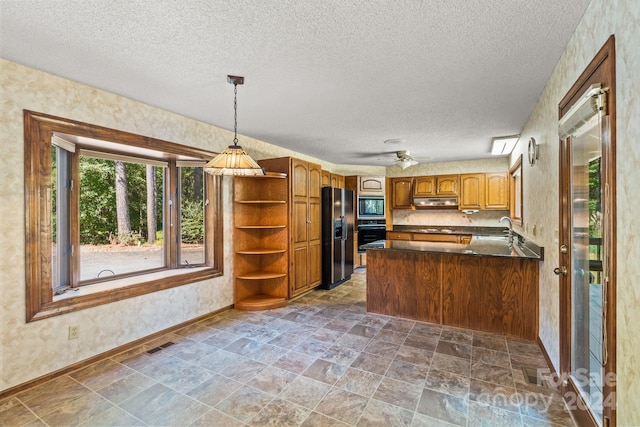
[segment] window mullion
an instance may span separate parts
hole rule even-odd
[[[71,287],[78,287],[80,280],[80,198],[80,179],[79,162],[80,156],[78,151],[69,154],[70,164],[69,172],[70,170],[69,195],[69,202],[68,206],[69,216],[69,242],[71,246],[69,253],[70,255],[69,263],[70,269],[70,283]]]
[[[178,171],[175,160],[170,160],[165,177],[165,189],[166,193],[165,204],[165,236],[164,240],[166,265],[172,269],[177,268],[178,264],[179,228],[180,221],[179,210],[180,201],[178,197]]]

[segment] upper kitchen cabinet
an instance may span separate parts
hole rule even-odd
[[[508,173],[487,173],[485,176],[485,209],[494,210],[509,210],[509,182]]]
[[[412,177],[401,177],[397,178],[391,178],[391,205],[392,209],[414,209],[413,202],[413,192],[412,190],[414,178]]]
[[[458,196],[459,179],[459,175],[441,175],[439,176],[425,176],[415,177],[413,188],[413,195],[418,198],[448,196]]]
[[[321,187],[326,187],[331,186],[331,174],[329,171],[323,170],[321,172]]]
[[[473,173],[460,175],[461,189],[460,188],[459,209],[462,210],[470,209],[485,210],[509,210],[509,185],[507,173]]]
[[[459,175],[441,175],[436,177],[436,196],[458,196],[459,179]]]
[[[414,182],[413,193],[415,197],[428,197],[436,195],[436,176],[419,176],[421,177],[416,177]]]
[[[321,234],[321,195],[322,173],[320,165],[294,158],[279,158],[262,160],[258,163],[268,171],[287,173],[290,177],[290,201],[291,226],[289,264],[289,298],[293,297],[313,288],[320,284],[322,279],[321,262],[321,251],[322,247]]]
[[[358,190],[356,194],[366,196],[384,196],[385,190],[385,176],[358,176]]]
[[[459,210],[475,209],[477,210],[484,209],[485,204],[484,202],[485,194],[485,174],[481,173],[474,173],[470,174],[460,174],[460,184]]]
[[[330,186],[336,188],[344,188],[345,186],[345,177],[341,175],[331,173],[330,176]]]

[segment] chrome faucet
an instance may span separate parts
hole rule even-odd
[[[513,228],[513,223],[510,217],[506,216],[504,216],[499,219],[499,223],[502,223],[505,219],[508,223],[509,227],[508,231],[506,231],[506,233],[508,237],[508,243],[510,246],[513,245],[513,231],[512,226]]]

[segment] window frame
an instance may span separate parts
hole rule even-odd
[[[115,143],[125,147],[161,153],[163,159],[155,159],[168,162],[164,220],[177,217],[178,203],[171,204],[168,200],[178,200],[177,173],[176,161],[185,158],[208,161],[215,153],[171,142],[31,111],[24,109],[24,135],[25,237],[26,322],[33,321],[192,283],[223,275],[223,227],[221,177],[204,174],[204,179],[209,182],[211,194],[205,215],[206,265],[198,268],[178,265],[177,260],[179,226],[165,226],[165,268],[118,277],[115,281],[124,278],[135,283],[63,298],[54,298],[52,286],[51,244],[52,240],[51,209],[51,140],[54,133],[71,135]],[[78,224],[77,209],[70,208],[70,222]],[[95,283],[103,285],[109,280],[101,280]],[[82,288],[89,288],[94,284],[82,285]],[[71,170],[72,177],[78,172]],[[77,199],[77,194],[71,197]]]
[[[510,187],[509,185],[510,193],[510,218],[521,226],[524,222],[524,215],[523,210],[524,206],[523,197],[523,183],[522,154],[520,154],[512,166],[509,171]]]

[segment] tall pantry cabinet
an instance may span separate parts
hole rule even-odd
[[[322,279],[321,260],[322,252],[321,229],[321,192],[322,170],[320,165],[291,157],[267,159],[258,162],[266,171],[284,173],[289,176],[290,223],[289,272],[289,299],[296,296],[319,285]]]

